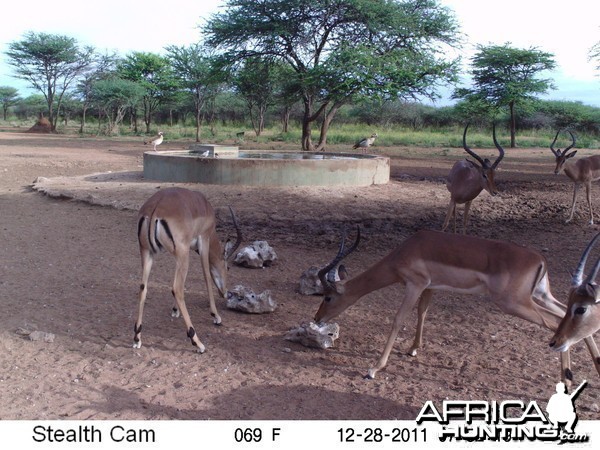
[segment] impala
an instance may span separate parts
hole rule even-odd
[[[600,155],[580,158],[574,161],[569,160],[577,153],[577,149],[568,154],[568,151],[575,146],[576,140],[572,132],[568,130],[572,140],[571,144],[563,150],[553,148],[560,132],[559,129],[550,147],[550,148],[555,157],[556,165],[554,172],[556,175],[563,169],[565,173],[574,183],[574,189],[570,215],[564,223],[569,223],[573,218],[578,191],[581,184],[585,184],[587,200],[590,214],[590,224],[593,224],[593,213],[591,199],[591,183],[596,180],[600,179]]]
[[[331,282],[327,274],[356,248],[360,239],[360,230],[358,230],[356,242],[346,251],[343,237],[339,252],[330,264],[319,271],[319,278],[324,287],[324,298],[314,318],[317,323],[330,321],[368,293],[396,283],[402,283],[405,287],[404,298],[395,316],[392,328],[383,351],[376,365],[368,371],[367,378],[374,378],[377,372],[385,367],[397,335],[412,308],[418,304],[418,319],[414,341],[409,351],[410,355],[415,356],[421,344],[425,317],[434,290],[473,294],[487,294],[490,300],[504,312],[555,331],[565,313],[565,305],[555,299],[550,290],[546,261],[540,253],[506,241],[484,239],[464,235],[422,230],[409,237],[397,248],[364,272],[344,282]],[[572,379],[568,349],[564,349],[561,355],[561,378],[569,385]],[[600,375],[600,356],[592,336],[585,336],[585,340]]]
[[[134,348],[140,348],[143,312],[148,286],[148,280],[155,255],[164,249],[174,255],[176,264],[172,293],[175,299],[175,305],[171,315],[178,318],[180,311],[183,316],[188,336],[199,352],[204,352],[205,348],[197,336],[184,301],[184,286],[188,271],[190,250],[196,251],[200,256],[209,299],[210,310],[215,324],[220,326],[221,320],[216,308],[211,283],[211,278],[223,298],[227,293],[227,262],[243,239],[234,214],[230,207],[233,222],[237,232],[237,240],[233,245],[229,240],[223,250],[216,233],[216,221],[214,209],[202,193],[175,187],[160,190],[150,197],[140,208],[138,216],[138,237],[142,267],[142,281],[140,287],[138,316],[134,330]]]
[[[595,280],[600,268],[600,258],[597,259],[592,269],[588,274],[585,280],[583,278],[586,261],[590,252],[600,235],[599,232],[591,241],[583,254],[572,278],[568,302],[565,314],[550,343],[551,347],[557,351],[566,351],[574,344],[583,339],[591,338],[594,333],[600,329],[600,289]],[[596,359],[596,367],[600,367],[600,360]]]
[[[483,159],[467,146],[466,141],[466,136],[469,125],[468,123],[464,130],[463,137],[463,144],[464,150],[476,160],[478,164],[468,159],[457,161],[453,166],[447,178],[447,188],[450,193],[450,202],[442,230],[445,231],[448,225],[452,216],[454,220],[454,232],[456,232],[456,208],[458,204],[464,204],[463,223],[463,234],[466,233],[467,224],[470,207],[472,202],[484,189],[492,195],[496,195],[497,192],[494,177],[495,171],[504,156],[504,150],[497,142],[494,123],[493,130],[493,140],[495,145],[499,152],[499,155],[493,163],[487,158]]]

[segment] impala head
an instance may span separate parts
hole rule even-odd
[[[483,188],[492,195],[497,195],[497,190],[494,179],[495,171],[504,156],[504,150],[497,141],[495,130],[495,124],[493,124],[493,140],[495,145],[499,152],[499,155],[493,163],[487,158],[483,159],[467,146],[466,140],[466,136],[469,125],[468,123],[464,129],[463,138],[463,147],[467,153],[477,160],[478,165],[471,161],[470,161],[480,172],[483,183]]]
[[[572,140],[571,144],[563,150],[554,148],[554,144],[556,143],[558,136],[561,130],[559,130],[550,146],[550,148],[555,157],[556,165],[554,172],[556,174],[558,174],[568,159],[574,157],[578,150],[575,150],[570,153],[567,152],[576,145],[576,140],[572,132],[568,130]]]
[[[345,298],[345,286],[343,282],[335,282],[330,274],[334,271],[341,261],[354,251],[357,247],[360,241],[360,229],[358,226],[356,239],[350,248],[345,249],[345,242],[346,234],[344,230],[338,253],[332,261],[318,272],[319,279],[322,284],[324,292],[324,298],[314,318],[315,322],[327,322],[338,315],[359,298],[357,298],[353,301]],[[340,277],[343,280],[346,276],[345,270],[338,270]]]
[[[596,262],[594,266],[585,279],[583,279],[586,261],[594,245],[600,236],[599,232],[591,241],[581,256],[579,264],[572,278],[572,283],[566,313],[549,345],[556,351],[566,351],[569,347],[582,339],[590,336],[600,329],[600,287],[596,284],[595,279],[600,268],[600,257]]]
[[[230,238],[226,242],[222,254],[214,258],[209,255],[210,267],[210,272],[216,287],[223,298],[227,298],[227,273],[229,269],[229,264],[242,240],[242,235],[232,208],[229,207],[230,212],[237,235],[236,241],[232,242]]]

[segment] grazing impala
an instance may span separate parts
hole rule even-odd
[[[221,296],[225,297],[227,292],[227,262],[241,242],[241,234],[232,210],[230,210],[237,233],[237,241],[232,246],[229,240],[223,251],[215,230],[216,222],[215,213],[210,203],[201,193],[177,187],[162,189],[150,197],[140,208],[138,218],[138,237],[142,267],[142,281],[140,287],[138,316],[134,330],[134,348],[140,348],[143,312],[148,286],[148,281],[154,257],[158,253],[165,249],[176,257],[176,265],[172,293],[176,302],[171,315],[178,317],[180,311],[183,316],[188,336],[199,352],[204,352],[205,348],[196,334],[184,301],[184,286],[188,271],[190,250],[196,251],[201,257],[203,271],[208,293],[210,309],[215,324],[220,325],[221,319],[216,308],[211,283],[211,277]]]
[[[564,223],[569,223],[573,218],[577,195],[580,184],[584,184],[586,189],[586,193],[590,216],[590,224],[593,224],[593,213],[591,199],[591,183],[596,180],[600,179],[600,155],[596,155],[588,157],[580,158],[574,161],[568,161],[577,153],[577,149],[568,154],[568,151],[575,146],[576,140],[572,132],[568,130],[572,140],[571,144],[563,150],[553,148],[560,132],[559,129],[550,147],[550,148],[555,157],[556,165],[554,173],[557,174],[563,169],[565,173],[574,183],[574,189],[570,215]]]
[[[565,313],[565,305],[559,302],[551,294],[545,258],[537,252],[506,241],[491,240],[456,234],[422,230],[409,237],[398,247],[366,271],[344,282],[331,282],[327,274],[357,247],[360,237],[360,229],[357,238],[349,249],[345,251],[345,236],[335,259],[318,273],[325,292],[324,298],[314,318],[317,323],[330,321],[367,294],[395,283],[402,283],[405,287],[405,296],[395,316],[392,328],[381,356],[375,367],[369,369],[367,377],[374,378],[377,372],[385,367],[398,333],[412,308],[418,304],[418,319],[415,338],[409,352],[414,357],[421,344],[424,322],[433,291],[437,290],[461,293],[484,294],[505,313],[521,318],[555,331]],[[572,377],[568,352],[566,348],[561,355],[561,377],[566,384],[570,384]],[[600,356],[591,335],[585,339],[600,375]]]
[[[600,258],[597,259],[592,269],[588,274],[585,280],[583,278],[586,261],[590,252],[600,235],[599,232],[590,242],[585,250],[573,275],[566,312],[550,343],[551,347],[557,351],[566,351],[572,345],[583,339],[591,338],[594,333],[600,329],[600,289],[595,280],[600,268]],[[600,361],[596,361],[597,366],[600,365]]]
[[[448,225],[452,216],[454,220],[454,232],[456,232],[456,208],[458,204],[464,204],[463,225],[463,235],[466,231],[469,211],[472,202],[481,192],[484,189],[492,195],[496,195],[496,188],[494,180],[495,171],[498,165],[504,157],[504,150],[498,143],[496,139],[495,128],[495,123],[493,127],[493,140],[495,145],[499,152],[498,158],[492,164],[488,158],[483,159],[467,146],[466,141],[466,136],[469,125],[468,123],[464,130],[463,137],[463,146],[465,151],[470,155],[477,160],[478,164],[468,159],[457,161],[452,168],[447,178],[447,188],[450,193],[450,202],[442,230],[445,231]]]

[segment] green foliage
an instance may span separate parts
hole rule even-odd
[[[168,60],[161,56],[153,53],[143,52],[133,52],[118,64],[117,71],[118,76],[123,79],[132,81],[137,83],[145,89],[145,92],[142,99],[144,114],[144,121],[146,125],[146,132],[149,133],[153,115],[161,102],[168,101],[171,94],[174,93],[179,86],[173,72]]]
[[[116,77],[97,81],[94,85],[91,94],[92,101],[104,114],[108,122],[106,130],[106,134],[113,134],[121,123],[128,108],[135,108],[142,99],[146,91],[140,83]]]
[[[7,121],[8,109],[17,104],[21,99],[18,93],[18,90],[12,87],[8,86],[0,86],[0,105],[3,111],[3,119]]]
[[[376,0],[267,0],[259,2],[252,0],[231,0],[226,4],[224,12],[214,16],[204,29],[208,44],[224,50],[226,59],[232,64],[251,58],[275,59],[288,65],[294,73],[294,84],[304,104],[302,145],[305,150],[313,149],[310,127],[313,122],[322,118],[320,142],[317,149],[324,145],[329,124],[341,106],[365,96],[386,98],[409,97],[418,95],[433,96],[436,81],[454,81],[457,69],[456,61],[447,61],[443,48],[457,44],[457,22],[450,12],[435,0],[410,0],[398,1]]]
[[[16,78],[25,80],[44,95],[48,108],[48,113],[53,129],[55,129],[62,98],[70,86],[90,65],[94,55],[94,49],[90,47],[80,48],[75,39],[66,36],[43,33],[27,32],[22,40],[9,43],[8,49],[5,53],[8,58],[8,64],[14,67]]]

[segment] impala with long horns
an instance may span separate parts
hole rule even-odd
[[[414,341],[409,351],[410,355],[415,356],[421,344],[425,318],[434,290],[471,294],[487,294],[489,300],[506,313],[526,320],[554,331],[564,329],[567,336],[576,335],[575,328],[558,326],[565,314],[565,305],[556,300],[551,293],[546,261],[540,253],[506,241],[484,239],[465,235],[423,230],[412,235],[386,256],[362,273],[346,281],[335,283],[326,274],[357,248],[360,238],[358,229],[356,241],[349,249],[345,249],[345,234],[337,255],[330,264],[319,271],[319,278],[324,287],[324,298],[314,318],[317,323],[330,321],[369,293],[399,282],[405,286],[404,298],[395,316],[392,328],[383,351],[376,365],[369,369],[367,377],[374,378],[377,372],[385,367],[398,334],[413,307],[418,305],[418,319]],[[561,377],[568,386],[572,379],[568,348],[559,347],[563,350],[561,354]],[[600,375],[600,356],[592,336],[585,336],[585,340],[597,370]]]
[[[594,224],[593,212],[591,200],[591,183],[596,180],[600,179],[600,155],[585,157],[572,161],[569,160],[577,153],[577,149],[569,153],[576,143],[576,139],[572,132],[568,129],[571,139],[571,144],[563,150],[555,149],[554,146],[561,130],[559,130],[550,146],[550,148],[555,157],[556,166],[554,172],[557,175],[562,169],[566,175],[574,182],[574,189],[570,215],[564,223],[569,223],[573,218],[578,191],[581,184],[585,185],[590,217],[590,224]]]
[[[587,259],[600,234],[599,232],[590,242],[583,254],[572,278],[571,287],[566,312],[550,343],[551,347],[557,351],[566,351],[574,344],[583,339],[592,339],[592,335],[600,329],[600,287],[596,283],[596,277],[600,268],[600,258],[597,259],[592,269],[584,280],[584,272]],[[600,365],[600,360],[596,360],[596,366]]]
[[[463,234],[466,233],[468,219],[470,207],[472,202],[484,189],[492,195],[496,195],[497,191],[494,179],[496,169],[504,156],[504,150],[497,142],[494,123],[493,128],[493,140],[496,147],[498,149],[499,155],[493,163],[487,158],[483,159],[467,146],[466,139],[467,130],[470,124],[467,124],[464,130],[463,137],[463,146],[465,151],[475,159],[477,163],[468,159],[457,161],[453,166],[447,178],[447,188],[450,193],[450,201],[442,230],[445,231],[450,221],[451,217],[454,219],[454,232],[456,232],[456,209],[458,204],[464,204],[463,223]]]
[[[185,189],[174,187],[160,190],[150,197],[140,208],[138,216],[138,237],[142,267],[142,281],[140,287],[138,316],[134,329],[134,348],[140,348],[144,304],[148,288],[148,280],[155,255],[164,249],[175,256],[176,264],[172,293],[175,299],[175,305],[172,312],[173,317],[183,316],[188,336],[201,354],[206,348],[199,339],[192,324],[184,299],[184,286],[188,271],[190,250],[196,251],[201,257],[202,267],[207,289],[211,314],[216,325],[221,325],[221,318],[217,312],[211,282],[211,278],[223,298],[227,293],[227,263],[241,242],[242,238],[233,210],[229,209],[237,234],[237,240],[233,245],[229,240],[223,250],[216,232],[216,224],[215,211],[203,194]]]

